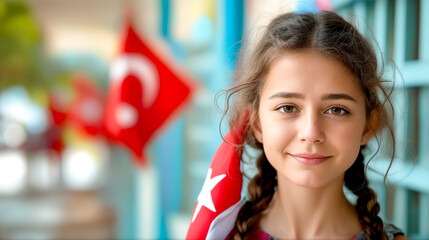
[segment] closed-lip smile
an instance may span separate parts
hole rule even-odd
[[[297,154],[290,154],[294,159],[303,164],[308,165],[315,165],[323,163],[325,161],[331,157],[332,156],[328,156],[312,153],[301,153]]]

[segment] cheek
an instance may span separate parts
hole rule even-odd
[[[268,122],[262,122],[262,131],[263,145],[264,151],[271,165],[277,169],[283,158],[284,160],[284,152],[291,144],[294,140],[294,127],[284,122],[277,122],[272,120]]]
[[[283,145],[288,142],[289,142],[292,137],[293,137],[294,129],[293,125],[283,120],[277,120],[274,118],[267,119],[261,118],[262,141],[264,145],[270,145],[274,146]]]
[[[343,151],[347,153],[348,152],[353,155],[356,153],[356,156],[360,148],[363,130],[358,125],[358,127],[354,124],[349,126],[344,126],[340,128],[337,127],[335,130],[335,134],[331,136],[331,141],[335,142],[334,146],[338,147],[336,148]]]

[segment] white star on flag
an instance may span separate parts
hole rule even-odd
[[[241,198],[241,192],[243,180],[240,166],[241,166],[242,147],[245,141],[245,129],[247,125],[247,112],[241,123],[239,123],[225,135],[224,139],[216,151],[213,157],[203,186],[196,203],[186,238],[187,239],[203,240],[216,239],[226,239],[233,228],[239,211],[242,205]],[[207,209],[201,209],[204,205]]]
[[[216,211],[211,194],[212,189],[223,179],[226,177],[226,174],[222,174],[217,176],[213,178],[211,178],[212,170],[213,169],[209,168],[203,187],[198,197],[197,201],[198,201],[194,214],[192,218],[192,223],[195,220],[203,205],[204,206],[215,213]]]

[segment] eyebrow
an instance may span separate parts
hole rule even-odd
[[[269,99],[278,98],[296,98],[303,99],[305,98],[303,94],[292,92],[278,92],[269,97]]]
[[[353,97],[347,94],[341,93],[330,93],[332,94],[328,94],[322,95],[322,100],[340,100],[338,99],[348,100],[354,102],[358,102]],[[299,93],[291,92],[278,92],[269,97],[269,99],[278,98],[292,98],[305,99],[304,95]]]
[[[322,96],[322,100],[335,100],[339,99],[348,100],[355,102],[357,102],[356,99],[355,99],[349,95],[348,94],[344,94],[340,93],[341,94],[327,94]]]

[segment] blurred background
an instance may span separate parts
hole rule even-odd
[[[221,140],[218,128],[222,113],[216,108],[215,99],[216,93],[230,85],[242,38],[252,40],[275,14],[291,11],[317,11],[325,8],[335,11],[358,26],[362,33],[369,37],[385,63],[386,77],[396,79],[393,98],[395,109],[396,150],[397,156],[389,174],[389,182],[394,188],[383,184],[383,174],[388,166],[389,156],[383,154],[372,162],[370,176],[374,188],[378,191],[382,217],[403,229],[412,239],[429,239],[429,26],[429,1],[419,0],[289,0],[90,0],[0,0],[0,239],[184,239],[194,206],[212,157]],[[162,46],[151,50],[156,53],[167,53],[176,68],[186,73],[187,82],[192,82],[192,94],[177,113],[162,125],[146,145],[144,153],[146,163],[142,168],[129,149],[104,134],[102,118],[109,93],[109,72],[115,58],[121,53],[125,20],[130,18],[136,32],[146,41]],[[382,150],[393,148],[387,143],[382,146]],[[390,60],[394,60],[399,71],[395,70]]]

